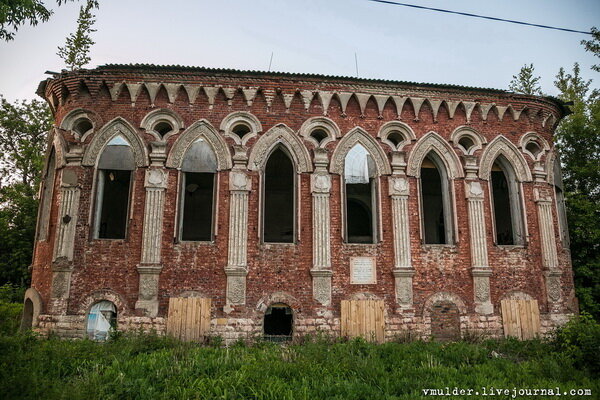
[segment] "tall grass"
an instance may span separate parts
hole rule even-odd
[[[42,339],[29,335],[0,337],[0,398],[15,399],[329,399],[424,399],[421,389],[455,387],[479,389],[483,386],[501,388],[548,388],[558,386],[562,389],[590,388],[596,396],[600,391],[600,384],[593,372],[575,367],[572,359],[548,344],[540,341],[518,342],[513,340],[487,341],[478,344],[462,342],[444,344],[432,342],[390,343],[376,345],[360,340],[337,342],[322,340],[307,341],[300,345],[277,345],[268,343],[240,344],[226,348],[180,343],[164,337],[125,335],[103,344],[86,341],[64,341],[54,338]]]

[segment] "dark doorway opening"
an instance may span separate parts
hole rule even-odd
[[[26,331],[31,329],[33,324],[33,318],[34,306],[32,301],[29,298],[25,300],[23,311],[23,315],[20,329],[22,330],[20,331]]]
[[[289,341],[292,337],[293,317],[292,308],[284,304],[274,304],[267,309],[264,319],[264,336],[265,340],[277,342]]]
[[[265,168],[264,207],[264,242],[290,243],[294,243],[294,223],[295,213],[294,190],[295,181],[294,174],[294,167],[292,161],[288,156],[281,148],[277,148],[270,156]]]
[[[423,207],[423,222],[425,238],[425,244],[446,244],[444,206],[443,201],[442,182],[440,174],[438,170],[432,162],[424,162],[421,171],[422,201]],[[427,158],[425,161],[429,161]]]
[[[130,185],[132,172],[128,170],[101,170],[101,183],[102,187],[101,206],[101,211],[98,235],[99,238],[113,239],[125,239],[128,213]]]
[[[491,176],[492,180],[492,186],[494,213],[496,233],[496,240],[499,245],[514,245],[514,238],[512,226],[512,217],[510,197],[510,191],[505,173],[499,168],[496,170],[492,170]]]

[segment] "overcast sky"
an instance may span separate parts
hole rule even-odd
[[[571,68],[574,62],[580,63],[584,77],[595,79],[593,87],[600,87],[600,75],[588,68],[600,60],[585,52],[580,43],[587,35],[555,31],[376,3],[365,0],[187,0],[124,0],[116,1],[100,0],[90,67],[110,63],[150,63],[260,70],[267,70],[272,51],[274,55],[271,70],[349,76],[356,76],[354,55],[356,51],[360,77],[434,83],[442,83],[505,89],[524,63],[534,63],[544,93],[556,95],[553,80],[560,67]],[[80,3],[71,3],[58,8],[53,1],[47,0],[56,12],[47,23],[20,29],[13,42],[0,42],[0,93],[9,100],[35,97],[35,91],[46,70],[59,71],[65,66],[56,54],[57,48],[75,28]],[[600,25],[600,0],[453,0],[403,0],[410,3],[587,31],[594,25]]]

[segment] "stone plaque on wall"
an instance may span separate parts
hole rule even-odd
[[[350,262],[350,266],[351,284],[376,284],[376,266],[375,257],[351,257]]]

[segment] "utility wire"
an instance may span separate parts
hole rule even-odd
[[[472,17],[491,20],[523,25],[536,27],[556,30],[568,32],[592,35],[592,32],[581,31],[565,28],[556,27],[545,25],[535,24],[521,21],[511,20],[469,13],[454,11],[443,9],[422,6],[411,4],[382,0],[368,0],[368,1],[392,5],[409,7],[414,8],[435,11]]]

